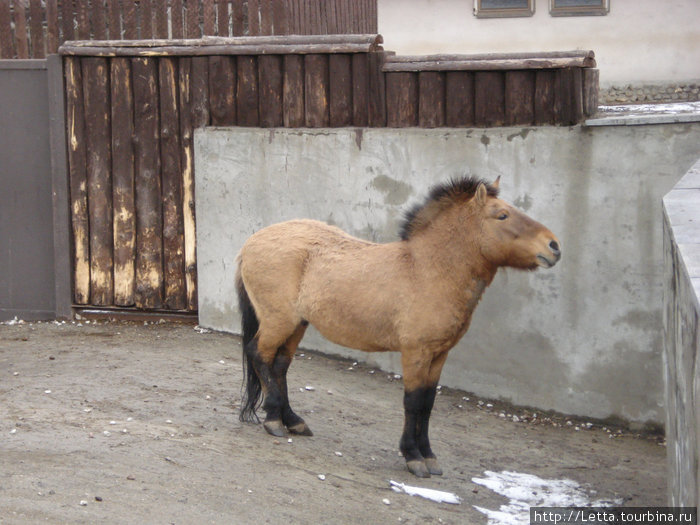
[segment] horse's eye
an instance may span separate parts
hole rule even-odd
[[[507,219],[508,218],[508,214],[506,213],[502,213],[498,216],[498,220],[502,221]]]

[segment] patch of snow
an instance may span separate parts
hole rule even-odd
[[[391,489],[397,492],[403,492],[412,496],[418,496],[440,503],[461,504],[461,498],[453,493],[431,489],[407,485],[390,480]]]
[[[670,114],[693,113],[700,113],[700,102],[684,102],[682,103],[646,104],[619,105],[601,106],[598,109],[601,114],[618,114],[622,113],[629,114]]]
[[[474,505],[475,509],[487,516],[489,525],[526,525],[530,523],[530,507],[540,506],[549,507],[587,506],[604,507],[621,504],[622,500],[591,500],[589,493],[576,482],[568,479],[544,479],[534,475],[506,471],[498,472],[486,471],[483,478],[472,478],[473,482],[483,486],[509,499],[508,503],[500,506],[499,510],[492,510]]]

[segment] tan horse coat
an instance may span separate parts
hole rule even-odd
[[[413,212],[403,240],[385,244],[378,244],[354,238],[336,227],[312,220],[295,220],[269,226],[251,236],[240,251],[238,273],[239,289],[246,291],[259,321],[256,352],[262,362],[271,365],[281,350],[290,360],[309,322],[328,339],[343,346],[368,351],[401,351],[405,392],[435,388],[447,354],[468,329],[475,307],[500,266],[530,269],[553,266],[559,258],[559,242],[549,230],[496,197],[497,187],[468,180],[474,187],[471,194],[449,189]]]

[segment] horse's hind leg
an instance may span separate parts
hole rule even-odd
[[[273,371],[283,398],[283,404],[281,414],[282,423],[287,427],[289,431],[295,434],[311,436],[313,434],[303,419],[292,410],[289,403],[287,383],[286,375],[297,348],[305,332],[308,323],[304,321],[297,328],[292,336],[279,348],[273,364]]]
[[[303,336],[306,325],[300,324],[287,330],[281,330],[279,325],[275,325],[276,330],[271,330],[269,323],[267,327],[261,325],[255,347],[249,355],[261,384],[264,395],[263,409],[267,412],[263,425],[266,431],[272,435],[279,437],[285,436],[285,426],[293,433],[308,435],[312,435],[303,419],[296,415],[289,406],[286,375],[297,347]],[[275,337],[275,333],[292,333],[284,338],[279,336]]]

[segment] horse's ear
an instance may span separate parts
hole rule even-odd
[[[500,181],[501,177],[500,174],[497,178],[491,185],[494,189],[499,189]]]
[[[476,190],[476,199],[477,203],[481,205],[485,204],[488,192],[486,186],[482,181],[478,186]]]

